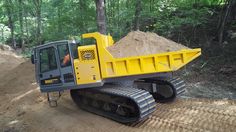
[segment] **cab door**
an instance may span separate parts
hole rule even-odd
[[[62,85],[62,83],[60,71],[59,65],[57,60],[58,60],[56,49],[56,47],[52,45],[47,45],[49,46],[42,47],[37,50],[38,54],[39,60],[37,64],[38,66],[37,71],[38,69],[38,80],[40,84],[41,89],[42,91],[47,87],[52,87],[52,88],[56,86]]]
[[[37,80],[39,80],[40,87],[42,92],[47,92],[60,91],[68,89],[75,87],[74,73],[73,66],[73,59],[71,51],[71,47],[69,45],[68,41],[60,41],[52,43],[51,43],[42,47],[37,48],[37,52],[39,60],[36,67],[38,75]]]
[[[73,65],[73,59],[72,55],[73,56],[71,51],[72,51],[71,47],[69,46],[68,42],[62,42],[57,44],[57,48],[59,61],[59,66],[61,77],[62,82],[64,87],[70,86],[74,86],[75,85]]]

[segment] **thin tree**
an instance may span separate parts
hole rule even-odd
[[[235,0],[228,0],[226,6],[225,14],[224,15],[220,17],[220,22],[218,30],[218,36],[219,44],[222,44],[223,42],[223,35],[225,30],[225,26],[230,12],[231,12],[233,4],[233,1]]]
[[[23,4],[22,0],[18,0],[19,6],[19,16],[20,30],[20,36],[21,40],[20,42],[23,52],[25,47],[24,44],[24,32],[23,17]]]
[[[95,0],[96,6],[96,15],[97,13],[96,17],[97,19],[97,23],[98,31],[102,34],[106,34],[106,24],[105,9],[105,5],[104,0]]]
[[[134,25],[134,29],[133,27],[134,30],[139,30],[140,24],[140,16],[142,8],[141,5],[142,7],[141,3],[142,5],[141,1],[142,2],[141,0],[136,0],[135,11]]]
[[[33,1],[35,8],[36,15],[37,19],[37,23],[36,36],[36,41],[37,45],[41,45],[42,38],[41,37],[41,8],[42,0],[33,0]]]
[[[12,0],[7,0],[3,1],[6,2],[4,4],[6,9],[8,20],[8,25],[11,31],[11,43],[13,48],[16,48],[16,44],[14,32],[15,30],[14,26],[13,13],[14,8],[13,5]]]
[[[84,25],[85,21],[84,23],[85,19],[85,15],[84,12],[85,14],[86,4],[84,0],[80,0],[79,3],[79,7],[81,20],[81,24],[78,26],[80,26],[80,30],[82,33],[86,32],[85,29],[86,31],[85,27],[85,23]]]

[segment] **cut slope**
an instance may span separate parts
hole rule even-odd
[[[5,74],[4,75],[4,76],[0,78],[0,89],[1,91],[0,95],[3,94],[7,94],[14,93],[17,91],[24,91],[32,88],[32,83],[35,83],[35,76],[34,69],[34,65],[31,64],[29,60],[24,62],[23,62],[14,68],[10,71]],[[6,66],[5,68],[7,68]]]
[[[11,55],[1,54],[0,52],[0,74],[1,72],[0,77],[0,79],[5,76],[6,72],[7,73],[17,66],[24,61],[26,61],[22,58],[16,57]]]
[[[175,51],[183,49],[188,49],[188,47],[186,47],[171,40],[169,40],[165,38],[154,33],[148,32],[135,31],[131,32],[126,36],[117,42],[113,45],[107,48],[110,53],[116,58],[126,57],[135,56],[147,55],[151,54],[162,53],[166,52]]]

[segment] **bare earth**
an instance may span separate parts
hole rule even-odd
[[[124,132],[129,131],[133,132],[148,131],[187,131],[185,132],[194,131],[198,132],[201,131],[211,131],[213,132],[218,131],[220,132],[235,131],[236,127],[235,123],[236,121],[236,102],[231,100],[189,99],[177,99],[175,102],[166,104],[157,104],[157,109],[149,119],[138,123],[125,125],[113,121],[87,112],[79,109],[72,101],[67,90],[59,101],[58,107],[52,108],[48,106],[45,94],[40,93],[39,89],[34,79],[34,67],[29,61],[19,60],[13,56],[0,54],[1,61],[0,66],[1,71],[0,86],[0,131],[6,132],[31,131],[39,132],[50,131],[54,132],[75,131],[75,132],[94,131],[98,132],[103,131],[107,132],[116,131],[122,131]],[[8,61],[13,60],[15,61]]]
[[[107,48],[108,50],[114,57],[118,58],[134,56],[146,55],[153,54],[162,53],[166,52],[175,51],[183,49],[188,49],[188,47],[186,47],[171,40],[165,38],[156,34],[157,33],[145,32],[138,31],[134,31],[132,32],[131,32],[126,36],[117,42],[113,45]]]

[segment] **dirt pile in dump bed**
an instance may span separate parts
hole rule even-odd
[[[132,32],[131,32],[126,36],[117,42],[113,45],[107,48],[110,53],[116,58],[126,57],[135,56],[147,55],[151,54],[162,53],[166,52],[175,51],[183,49],[188,49],[188,47],[186,47],[171,40],[165,38],[154,33],[148,32],[134,31]]]

